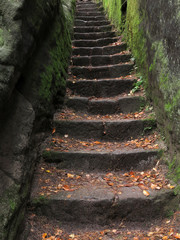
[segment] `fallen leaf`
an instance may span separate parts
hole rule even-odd
[[[97,141],[95,141],[94,144],[103,144],[101,142]]]
[[[52,131],[52,133],[53,135],[56,131],[55,127]]]
[[[42,236],[42,238],[46,238],[47,237],[47,233],[43,233]]]
[[[110,186],[113,186],[115,184],[111,182],[106,183]]]
[[[162,240],[163,239],[164,240],[168,240],[168,236],[163,236]]]
[[[144,190],[143,189],[143,194],[148,197],[150,194],[148,191]]]
[[[67,177],[70,178],[74,178],[74,175],[69,173],[67,173]]]
[[[74,236],[76,235],[72,234],[68,236],[73,239],[76,237]]]
[[[63,190],[68,191],[74,191],[74,189],[71,189],[68,185],[64,185],[63,188]]]
[[[174,186],[169,184],[166,186],[170,189],[174,189],[176,187]]]
[[[180,233],[177,233],[173,235],[176,239],[180,239]]]
[[[138,187],[142,190],[148,190],[149,188],[143,184],[138,184]]]

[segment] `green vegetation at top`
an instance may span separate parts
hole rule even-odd
[[[0,46],[1,48],[4,44],[3,30],[3,29],[0,28]]]
[[[114,25],[116,27],[117,31],[121,33],[122,32],[124,28],[125,16],[123,9],[124,5],[126,4],[127,0],[115,0],[111,1],[107,0],[102,0],[103,6],[108,16],[108,17]],[[101,0],[96,0],[99,2],[101,2]]]

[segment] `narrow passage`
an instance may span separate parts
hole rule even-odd
[[[165,174],[166,170],[160,165],[159,161],[161,144],[159,135],[156,129],[156,123],[152,111],[147,107],[143,91],[132,94],[133,85],[137,80],[131,54],[121,36],[117,36],[115,31],[103,12],[102,6],[90,1],[77,1],[76,8],[76,17],[74,31],[73,49],[69,77],[67,81],[67,91],[65,104],[62,110],[54,115],[54,128],[52,134],[44,143],[43,160],[37,168],[35,175],[27,221],[30,231],[26,239],[89,240],[136,239],[175,239],[175,229],[170,231],[172,222],[164,218],[174,199],[173,185],[166,179]]]

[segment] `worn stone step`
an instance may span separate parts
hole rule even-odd
[[[102,172],[117,171],[119,170],[124,171],[134,170],[143,171],[151,168],[155,166],[156,161],[160,155],[160,152],[157,150],[131,149],[133,150],[122,149],[120,150],[118,149],[114,151],[108,152],[108,146],[106,152],[105,150],[100,152],[96,150],[92,151],[85,151],[76,149],[76,151],[69,150],[63,151],[62,149],[58,150],[44,150],[43,155],[45,161],[51,163],[56,163],[59,169],[70,169],[74,170],[75,169],[84,171],[88,172],[89,171],[104,171]]]
[[[104,38],[93,40],[89,40],[85,39],[81,40],[76,40],[72,41],[73,46],[76,47],[101,47],[117,42],[117,40],[120,38],[116,37],[106,37],[108,38]]]
[[[127,49],[127,45],[126,43],[122,43],[118,45],[107,46],[101,47],[77,47],[73,48],[73,55],[87,56],[92,55],[111,55],[119,53],[122,51],[126,50]]]
[[[140,222],[145,221],[151,221],[160,217],[164,217],[167,213],[167,209],[169,209],[175,197],[173,191],[164,189],[159,191],[149,190],[150,196],[148,197],[144,196],[142,191],[137,186],[133,187],[125,187],[121,188],[121,193],[115,193],[112,188],[100,184],[96,185],[91,185],[80,188],[74,191],[61,191],[54,195],[50,195],[49,197],[44,197],[43,201],[38,201],[38,197],[31,200],[31,206],[33,207],[37,215],[44,215],[51,219],[56,219],[62,222],[72,222],[88,224],[94,224],[105,225],[125,221],[136,221]]]
[[[137,81],[134,79],[110,79],[112,80],[106,79],[101,79],[97,80],[84,80],[74,81],[68,80],[67,83],[67,87],[72,90],[72,94],[74,94],[86,97],[94,96],[97,97],[113,97],[123,93],[127,93],[133,88],[133,84]]]
[[[104,17],[106,16],[101,15],[103,16],[92,16],[94,17],[90,16],[85,16],[87,15],[83,16],[76,16],[75,20],[76,19],[77,20],[92,21],[101,21],[108,20]]]
[[[79,4],[81,3],[76,3],[76,8],[85,8],[86,9],[93,8],[93,9],[98,7],[99,6],[95,3],[90,2],[88,3],[82,2],[84,3]]]
[[[74,28],[74,32],[77,33],[82,33],[97,32],[102,32],[111,31],[112,27],[112,25],[106,25],[102,26],[85,26],[79,27],[81,26],[75,26]]]
[[[109,21],[105,20],[97,21],[88,21],[82,20],[78,19],[80,20],[75,20],[75,26],[99,26],[106,25],[110,24]]]
[[[75,66],[87,66],[91,65],[94,66],[109,65],[118,64],[124,62],[129,62],[131,58],[131,54],[121,54],[117,55],[102,55],[86,56],[76,57],[72,57],[72,64]]]
[[[94,7],[90,7],[90,5],[88,8],[84,7],[80,6],[82,7],[76,7],[76,11],[79,12],[85,12],[83,13],[90,12],[98,12],[96,11],[101,12],[105,11],[104,10],[104,8],[102,7],[96,7],[98,6]]]
[[[81,16],[86,16],[84,15],[89,16],[104,16],[103,13],[97,10],[95,11],[76,11],[76,14],[75,12],[76,16],[80,17]]]
[[[74,66],[71,67],[71,73],[78,78],[96,79],[103,78],[120,78],[118,77],[129,75],[133,69],[134,65],[133,63],[123,63],[121,64],[108,65],[100,66],[92,66],[88,67]]]
[[[147,119],[143,120],[121,120],[117,121],[113,120],[114,121],[88,120],[54,120],[54,126],[56,129],[56,133],[62,135],[62,136],[67,135],[71,137],[77,137],[77,135],[79,139],[88,139],[92,138],[97,139],[103,141],[124,141],[129,140],[132,138],[136,138],[145,132],[146,128],[150,131],[154,129],[156,125],[155,121],[151,119]]]
[[[77,40],[88,39],[88,40],[92,39],[90,40],[95,39],[93,40],[98,39],[111,37],[115,37],[116,36],[115,32],[111,31],[109,32],[102,32],[98,33],[100,32],[90,33],[74,33],[74,39]]]
[[[136,96],[118,97],[111,99],[101,98],[103,99],[90,99],[86,97],[79,97],[73,96],[75,97],[71,97],[67,98],[66,102],[66,106],[69,108],[74,109],[74,110],[83,112],[84,111],[90,114],[99,114],[103,115],[110,114],[125,113],[129,113],[138,111],[145,105],[145,101],[144,98]]]

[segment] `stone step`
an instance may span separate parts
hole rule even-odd
[[[94,55],[111,55],[119,53],[122,51],[126,50],[127,49],[127,45],[126,43],[122,43],[118,45],[107,46],[103,47],[79,47],[73,48],[73,55],[87,56]]]
[[[97,97],[113,97],[123,93],[129,93],[130,91],[133,87],[133,84],[137,81],[134,79],[110,79],[112,80],[104,79],[101,79],[97,80],[86,80],[72,81],[68,80],[67,82],[67,86],[70,90],[71,89],[73,96],[74,94],[86,97],[94,96]]]
[[[81,3],[76,3],[76,8],[85,8],[86,9],[93,8],[93,9],[98,7],[99,6],[95,3],[90,2],[88,3],[82,2],[84,3],[79,4]]]
[[[106,25],[110,24],[109,21],[105,20],[97,21],[91,21],[79,20],[75,20],[75,26],[99,26]]]
[[[85,26],[79,27],[81,26],[75,26],[74,28],[74,32],[77,33],[82,33],[97,32],[102,32],[111,31],[112,27],[112,25],[106,25],[102,26]]]
[[[120,38],[116,37],[106,37],[108,38],[104,38],[93,40],[89,40],[85,39],[81,40],[73,40],[72,43],[74,47],[101,47],[106,46],[113,43],[118,42],[116,41]]]
[[[98,39],[111,37],[111,38],[116,36],[115,32],[111,32],[113,31],[109,32],[103,32],[87,33],[74,33],[74,38],[75,40],[79,40],[86,39],[90,40],[94,39],[92,40]]]
[[[137,120],[115,120],[111,121],[91,120],[70,120],[67,119],[63,120],[54,120],[54,126],[56,130],[56,133],[61,135],[62,136],[67,135],[71,137],[77,137],[78,135],[78,139],[89,139],[93,138],[102,141],[124,141],[129,140],[132,138],[136,138],[142,134],[148,129],[149,131],[153,130],[156,126],[156,125],[155,121],[151,119]]]
[[[110,152],[108,149],[109,144],[105,144],[107,145],[107,151],[103,150],[100,152],[96,150],[92,151],[84,150],[78,150],[78,148],[74,151],[70,149],[70,150],[63,151],[63,149],[55,150],[44,150],[43,155],[45,161],[51,163],[56,163],[56,166],[60,169],[68,169],[73,170],[75,169],[88,172],[94,171],[101,171],[105,172],[114,171],[126,171],[135,170],[142,171],[153,168],[155,166],[156,162],[160,155],[160,151],[156,150],[132,149],[130,150],[125,148],[120,150],[118,149]]]
[[[102,7],[90,7],[86,8],[81,6],[82,7],[76,7],[76,11],[79,12],[85,12],[83,13],[90,12],[98,12],[96,11],[100,12],[103,12],[104,10],[104,8]]]
[[[104,98],[100,99],[90,99],[86,97],[79,97],[73,96],[75,97],[70,97],[66,99],[66,106],[74,110],[82,112],[86,112],[90,114],[99,114],[104,115],[111,114],[126,113],[130,113],[135,112],[140,110],[140,108],[144,107],[145,103],[145,102],[144,98],[136,96],[118,97],[111,99]]]
[[[76,11],[75,15],[79,17],[82,16],[93,16],[91,17],[96,16],[103,16],[105,15],[101,12],[97,10],[95,11]]]
[[[56,194],[46,197],[40,202],[38,197],[31,200],[31,206],[35,209],[36,214],[46,216],[50,219],[56,219],[62,222],[72,222],[88,224],[94,224],[105,225],[115,223],[122,223],[122,221],[136,221],[140,222],[145,221],[151,221],[160,217],[164,217],[167,213],[168,206],[171,206],[175,197],[173,191],[174,190],[164,189],[159,191],[149,190],[150,196],[146,197],[138,186],[128,187],[122,187],[120,192],[115,193],[111,187],[100,184],[92,184],[73,191],[60,191]]]
[[[118,55],[102,55],[86,56],[76,57],[72,57],[72,64],[75,66],[90,66],[88,65],[96,66],[107,65],[111,65],[118,64],[122,62],[129,62],[131,58],[131,54],[120,54]]]
[[[84,15],[86,16],[76,16],[75,19],[76,20],[93,21],[102,21],[106,20],[106,21],[108,20],[104,17],[106,16],[101,15],[103,16],[88,16]]]
[[[133,69],[134,65],[133,63],[124,63],[120,64],[111,65],[97,66],[84,67],[72,66],[71,69],[71,73],[78,78],[96,79],[103,78],[118,78],[122,76],[126,76],[130,74],[130,73]]]

